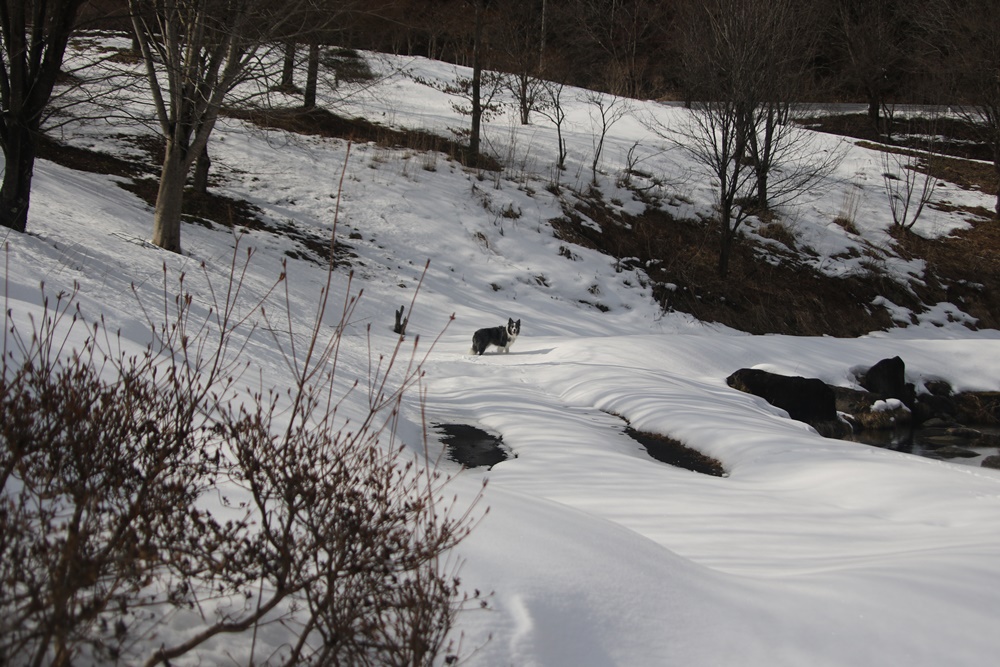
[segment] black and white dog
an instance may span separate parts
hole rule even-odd
[[[472,347],[470,354],[475,355],[482,355],[488,346],[492,345],[502,349],[504,353],[508,353],[510,347],[516,339],[520,332],[521,324],[520,320],[515,321],[509,317],[507,325],[480,329],[474,333]]]

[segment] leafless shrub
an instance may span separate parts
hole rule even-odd
[[[543,86],[544,94],[543,102],[537,109],[538,113],[553,123],[556,130],[557,149],[556,175],[565,168],[565,162],[567,155],[566,141],[563,135],[563,128],[566,116],[566,110],[563,104],[562,95],[565,85],[561,83],[545,82]]]
[[[276,320],[264,306],[274,300],[270,292],[246,305],[244,281],[253,253],[239,263],[239,243],[225,284],[218,290],[205,270],[211,305],[204,310],[179,278],[174,292],[164,268],[163,298],[156,310],[143,310],[153,339],[142,353],[130,356],[102,322],[86,322],[73,294],[43,295],[42,315],[25,330],[6,299],[0,384],[0,663],[32,665],[122,661],[132,664],[168,664],[221,635],[246,633],[251,638],[265,624],[282,623],[288,639],[277,652],[254,657],[254,642],[248,641],[249,660],[283,664],[427,665],[450,657],[448,639],[461,604],[457,567],[446,554],[470,532],[473,501],[466,509],[441,497],[447,478],[413,459],[395,437],[403,396],[421,382],[423,360],[414,351],[404,360],[402,335],[390,355],[374,364],[369,377],[345,384],[337,375],[340,340],[361,294],[346,298],[338,325],[324,335],[331,269],[312,328],[304,338],[294,331],[286,293],[284,316]],[[257,312],[269,326],[293,379],[287,391],[241,389],[249,364],[246,345],[257,332],[250,319]]]
[[[633,111],[629,100],[615,96],[610,96],[595,92],[588,92],[585,96],[593,132],[592,139],[594,146],[594,154],[591,164],[592,184],[597,185],[597,173],[608,132],[612,126]]]
[[[857,213],[860,206],[863,190],[862,184],[857,176],[848,186],[845,191],[840,211],[833,222],[843,228],[846,232],[856,235],[859,233],[856,225]]]
[[[885,150],[881,153],[882,177],[894,226],[910,231],[916,223],[925,206],[930,200],[939,182],[929,169],[921,169],[918,155],[908,151],[902,152]]]

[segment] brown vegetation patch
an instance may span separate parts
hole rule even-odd
[[[666,464],[704,474],[720,477],[727,477],[727,472],[719,461],[683,444],[679,441],[663,435],[637,430],[627,426],[625,433],[645,448],[651,457]]]
[[[94,173],[105,174],[125,178],[134,178],[151,175],[156,173],[148,164],[116,157],[97,151],[74,147],[59,143],[43,135],[39,135],[37,146],[37,158],[49,160],[67,168]]]
[[[981,128],[962,119],[950,118],[907,118],[892,121],[892,132],[887,135],[878,133],[866,114],[839,114],[806,119],[801,123],[813,130],[850,137],[861,140],[857,145],[874,150],[886,150],[906,155],[916,155],[922,158],[918,167],[924,172],[964,189],[976,188],[987,193],[996,193],[1000,180],[993,164],[993,154],[989,145],[984,141]],[[929,159],[923,159],[925,150],[937,153]]]
[[[867,114],[835,114],[803,119],[800,124],[814,130],[872,142],[889,143],[903,147],[918,148],[961,158],[988,161],[992,161],[992,154],[988,146],[983,143],[981,130],[965,120],[953,118],[898,118],[891,121],[890,133],[884,132],[887,121],[882,118],[883,132],[877,132]],[[929,143],[928,137],[937,138]]]
[[[929,279],[939,286],[938,295],[940,300],[952,303],[977,319],[979,328],[1000,328],[1000,227],[997,222],[971,216],[969,229],[954,232],[949,238],[927,239],[909,232],[895,229],[893,234],[900,250],[909,255],[922,258],[928,263]]]
[[[892,147],[860,140],[857,145],[868,149],[888,152],[918,158],[915,167],[919,172],[929,174],[941,181],[954,184],[965,190],[977,189],[989,193],[996,193],[998,181],[997,173],[992,165],[979,161],[943,155],[931,155],[901,147]]]
[[[281,109],[256,109],[252,110],[226,109],[226,115],[251,122],[262,127],[286,130],[294,133],[344,139],[356,142],[374,142],[381,146],[392,148],[404,148],[420,151],[435,151],[444,153],[466,166],[501,172],[503,166],[483,154],[474,155],[469,152],[468,147],[443,137],[420,130],[398,130],[381,125],[362,118],[346,118],[319,108],[285,108]]]
[[[689,313],[701,320],[719,323],[754,334],[774,333],[809,335],[856,336],[893,325],[885,310],[869,306],[876,296],[883,295],[897,304],[919,310],[920,303],[906,288],[876,275],[838,279],[824,276],[789,257],[776,264],[761,261],[752,242],[744,237],[733,250],[728,277],[722,279],[717,271],[719,240],[712,223],[674,219],[667,213],[656,209],[625,221],[595,199],[566,211],[566,217],[551,221],[559,238],[608,253],[617,258],[636,258],[651,280],[654,295],[664,309]],[[580,223],[585,216],[600,226],[601,231]]]
[[[955,401],[958,411],[957,417],[961,423],[988,425],[995,425],[1000,424],[1000,392],[967,392],[955,396]]]

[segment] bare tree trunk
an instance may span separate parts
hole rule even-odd
[[[775,133],[775,125],[779,121],[773,105],[768,105],[764,113],[763,136],[758,138],[755,131],[752,136],[752,153],[755,161],[758,206],[762,212],[769,209],[768,178],[773,166],[773,144]]]
[[[722,217],[720,228],[721,235],[717,269],[720,277],[724,278],[728,276],[730,259],[733,242],[733,238],[729,231],[731,223],[728,212],[724,211]]]
[[[1000,142],[994,142],[994,168],[997,176],[998,182],[996,197],[995,210],[996,216],[1000,221]]]
[[[473,69],[472,84],[471,117],[472,124],[470,136],[470,152],[474,155],[478,155],[480,148],[480,140],[482,113],[481,93],[482,73],[482,51],[481,46],[483,30],[483,10],[478,0],[475,5],[475,19],[473,50]]]
[[[285,48],[282,72],[281,81],[280,85],[282,90],[289,91],[294,90],[294,64],[296,52],[296,46],[294,42],[290,41],[285,44]]]
[[[314,42],[309,44],[307,66],[307,79],[305,88],[303,105],[305,109],[311,109],[315,108],[318,82],[319,56],[319,44]]]
[[[521,125],[530,125],[531,100],[529,99],[531,82],[528,73],[520,73],[517,78],[517,83],[519,104],[520,120]]]
[[[193,191],[198,194],[203,195],[207,195],[208,183],[211,161],[206,145],[199,154],[195,164],[195,170],[193,176]]]
[[[541,9],[540,28],[539,51],[539,62],[538,66],[539,76],[542,76],[545,70],[545,61],[546,33],[547,27],[546,23],[547,17],[547,0],[542,0]]]
[[[35,141],[30,130],[15,122],[8,121],[7,133],[4,139],[4,147],[5,167],[0,195],[0,225],[21,233],[26,230],[32,178],[36,152]]]
[[[40,122],[58,76],[67,44],[83,0],[50,0],[46,2],[27,2],[23,0],[4,0],[0,5],[0,145],[4,154],[3,181],[0,190],[0,225],[23,233],[26,227],[33,171],[37,149]]]
[[[155,245],[172,252],[181,252],[180,237],[184,190],[188,167],[182,147],[168,140],[161,174],[154,216],[154,225],[152,241]]]
[[[868,107],[867,114],[870,122],[877,135],[881,135],[882,131],[880,125],[880,113],[881,105],[877,95],[871,91],[868,95]]]

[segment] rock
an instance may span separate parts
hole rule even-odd
[[[955,446],[948,446],[933,450],[933,457],[938,458],[950,459],[951,458],[973,458],[979,455],[977,452]]]
[[[895,428],[911,423],[912,419],[911,410],[900,404],[897,409],[872,409],[885,399],[871,392],[843,387],[831,387],[836,399],[836,408],[854,427],[854,431],[878,429]]]
[[[920,442],[924,448],[935,451],[946,448],[958,448],[968,444],[968,439],[963,437],[945,433],[941,434],[925,434],[920,438]]]
[[[759,396],[769,403],[786,411],[791,418],[814,426],[827,422],[838,422],[835,397],[832,389],[819,379],[778,375],[758,369],[740,369],[727,378],[727,384],[736,389]]]
[[[957,411],[954,400],[950,397],[932,393],[930,394],[922,394],[916,397],[912,410],[914,423],[927,423],[944,420],[953,421],[957,415]]]
[[[951,396],[953,391],[951,384],[943,380],[929,380],[924,383],[924,386],[930,395],[947,398]]]
[[[993,447],[1000,448],[1000,435],[992,433],[980,433],[974,444],[979,447]]]
[[[870,368],[864,375],[859,378],[859,383],[867,390],[884,398],[897,398],[909,407],[914,405],[915,391],[913,385],[905,383],[905,365],[902,359],[897,356],[890,359],[883,359]]]
[[[954,396],[957,408],[957,419],[963,423],[984,424],[1000,424],[1000,392],[966,392]]]
[[[991,455],[985,458],[981,463],[981,467],[996,469],[1000,469],[1000,454],[996,455]]]

